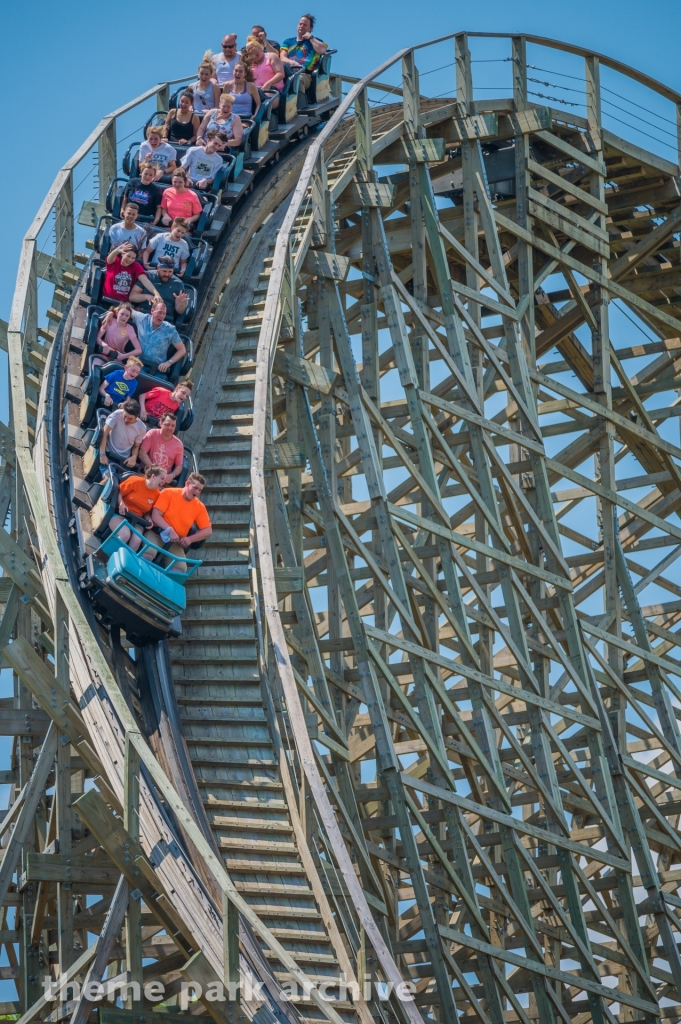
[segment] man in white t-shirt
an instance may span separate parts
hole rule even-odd
[[[140,445],[146,433],[146,426],[139,417],[140,407],[136,399],[126,399],[121,408],[110,414],[106,419],[100,442],[100,464],[104,466],[108,465],[108,455],[111,454],[123,461],[126,466],[133,468],[136,463]]]
[[[218,129],[211,129],[206,136],[207,141],[205,148],[201,146],[190,147],[180,164],[187,170],[191,186],[202,189],[210,189],[217,173],[225,165],[219,152]]]
[[[144,267],[157,266],[159,258],[167,255],[173,259],[176,272],[180,277],[184,274],[190,254],[190,248],[184,237],[188,228],[187,222],[182,218],[175,218],[170,231],[155,235],[150,241],[143,254]]]
[[[224,36],[221,46],[221,53],[213,55],[211,59],[215,70],[215,74],[218,85],[221,87],[228,82],[232,82],[234,65],[240,60],[241,54],[236,45],[237,35],[231,33]]]
[[[139,209],[136,203],[128,203],[125,209],[123,221],[111,225],[108,232],[112,250],[128,242],[132,245],[137,255],[144,249],[147,239],[147,233],[144,227],[136,223]]]

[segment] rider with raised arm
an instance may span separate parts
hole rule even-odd
[[[280,55],[282,62],[288,64],[296,69],[303,68],[300,83],[300,89],[305,92],[309,89],[311,82],[311,73],[318,63],[320,56],[324,54],[328,48],[328,44],[322,41],[313,35],[316,18],[308,13],[301,16],[298,23],[296,36],[285,39],[281,46]]]
[[[174,259],[169,256],[163,256],[159,258],[157,268],[149,271],[147,277],[150,285],[156,289],[156,295],[160,297],[166,305],[167,309],[166,316],[169,322],[174,323],[177,317],[183,315],[187,308],[189,298],[182,281],[174,272]],[[130,292],[129,301],[138,306],[138,311],[145,313],[151,312],[151,296],[135,283]]]

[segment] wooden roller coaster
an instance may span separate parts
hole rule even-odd
[[[602,74],[614,75],[681,121],[681,94],[605,56],[539,37],[459,34],[403,51],[361,81],[332,75],[333,115],[258,178],[212,251],[193,324],[195,419],[186,436],[198,460],[214,530],[189,581],[180,636],[139,647],[95,615],[74,561],[73,466],[65,436],[82,358],[89,257],[75,252],[73,171],[96,147],[100,209],[118,167],[116,121],[150,98],[167,107],[167,82],[103,120],[56,179],[24,241],[10,322],[0,341],[10,354],[11,423],[2,429],[0,504],[10,529],[0,531],[0,651],[14,674],[14,698],[2,700],[3,734],[13,736],[9,807],[0,823],[0,941],[6,954],[0,978],[16,981],[17,997],[0,1008],[21,1021],[127,1024],[209,1017],[221,1024],[317,1021],[398,1024],[681,1020],[681,587],[673,574],[681,552],[681,449],[672,428],[681,409],[681,126],[672,161],[604,128]],[[531,101],[527,50],[581,61],[584,116]],[[492,40],[507,47],[513,94],[477,100],[470,47]],[[424,96],[418,69],[448,46],[452,87],[438,99]],[[46,328],[39,328],[38,281],[54,287]],[[619,337],[623,315],[646,337],[625,348]]]

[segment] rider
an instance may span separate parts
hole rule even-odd
[[[300,90],[305,92],[309,89],[311,82],[311,73],[318,63],[320,56],[324,54],[328,48],[328,44],[323,42],[312,34],[316,18],[309,13],[301,16],[298,23],[296,36],[288,38],[281,44],[280,57],[283,63],[288,64],[296,69],[303,68],[303,73],[300,79]]]
[[[139,403],[134,398],[128,398],[121,407],[109,415],[106,419],[100,442],[100,465],[108,466],[108,455],[113,455],[131,469],[135,467],[140,445],[146,433],[146,427],[139,418]]]
[[[211,521],[205,506],[199,497],[205,485],[205,478],[198,473],[190,473],[182,489],[170,487],[163,490],[152,510],[151,516],[154,529],[145,532],[145,538],[160,547],[164,545],[171,555],[181,555],[193,544],[210,537],[212,533]],[[186,562],[177,562],[172,571],[186,572]],[[144,557],[153,558],[155,552],[149,551]],[[198,529],[190,536],[190,531],[193,526]]]
[[[138,475],[131,475],[122,480],[119,485],[118,515],[113,517],[110,521],[109,526],[112,531],[121,523],[129,512],[146,520],[151,525],[150,512],[157,499],[166,474],[163,468],[154,464],[148,464],[144,476]],[[119,540],[129,545],[133,551],[137,551],[142,543],[141,537],[132,531],[129,526],[123,525],[117,535]]]
[[[160,256],[157,267],[148,272],[148,282],[155,289],[157,294],[166,303],[166,316],[169,322],[174,323],[177,316],[181,316],[186,311],[189,299],[182,280],[174,274],[174,259],[170,256]],[[138,306],[140,312],[147,313],[151,311],[151,297],[135,284],[130,292],[129,301]]]
[[[182,360],[186,353],[186,347],[174,326],[166,320],[166,305],[161,299],[155,299],[152,303],[151,313],[147,314],[135,311],[133,315],[134,324],[142,350],[143,359],[148,364],[152,365],[162,374],[166,373],[172,365]],[[171,357],[166,356],[170,345],[174,345],[174,351]]]
[[[161,417],[158,428],[153,428],[148,430],[142,442],[139,453],[139,459],[143,466],[159,465],[164,469],[164,486],[172,483],[182,473],[184,453],[184,446],[181,440],[175,436],[177,418],[174,413],[168,412]]]

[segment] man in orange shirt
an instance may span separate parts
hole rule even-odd
[[[112,517],[110,524],[111,531],[124,520],[125,515],[130,512],[145,519],[151,524],[150,512],[159,496],[160,489],[165,481],[166,472],[161,466],[151,465],[146,469],[144,476],[136,475],[127,476],[119,485],[119,493],[118,510],[120,515]],[[133,551],[137,551],[141,544],[141,539],[126,525],[121,528],[117,536],[120,540],[130,546]]]
[[[145,531],[145,538],[160,547],[164,546],[172,555],[181,555],[191,545],[209,537],[212,533],[212,526],[207,510],[199,497],[205,485],[205,478],[197,473],[190,473],[183,489],[170,487],[163,490],[157,499],[151,511],[151,517],[154,529]],[[186,572],[187,567],[185,562],[177,562],[172,571]],[[198,530],[190,536],[189,532],[194,525]],[[147,556],[151,557],[153,553],[149,552]]]

